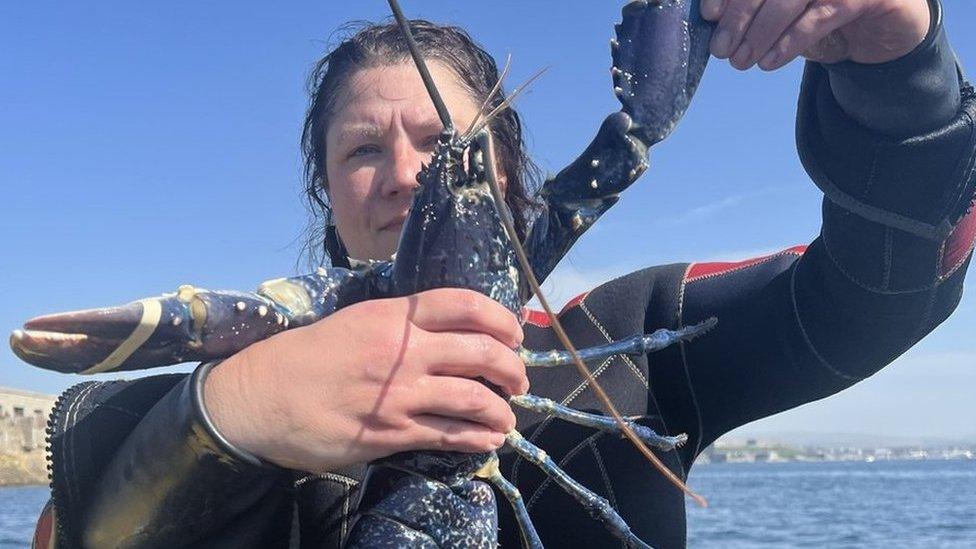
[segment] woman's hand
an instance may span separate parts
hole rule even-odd
[[[929,28],[930,14],[927,0],[701,0],[702,17],[717,24],[711,43],[711,53],[718,58],[729,58],[734,67],[744,71],[756,64],[764,70],[776,70],[800,55],[810,60],[828,63],[850,60],[861,63],[880,63],[896,59],[908,53],[923,41]]]
[[[476,452],[494,450],[502,444],[504,434],[515,427],[515,418],[506,400],[472,377],[483,377],[508,394],[522,394],[529,389],[524,367],[514,351],[524,336],[516,317],[493,300],[470,290],[438,289],[403,298],[373,300],[348,307],[312,325],[285,332],[247,348],[213,370],[205,388],[205,403],[219,431],[238,447],[284,467],[308,471],[326,471],[407,450],[430,449]]]

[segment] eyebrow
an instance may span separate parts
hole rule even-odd
[[[385,130],[373,124],[367,123],[358,123],[343,126],[338,129],[338,138],[340,142],[351,140],[369,140],[382,138]],[[441,122],[435,117],[414,126],[423,132],[428,132],[432,134],[439,134],[442,128]]]
[[[356,124],[354,125],[346,126],[339,128],[338,138],[340,142],[352,139],[376,139],[382,136],[382,130],[376,126],[371,124]]]

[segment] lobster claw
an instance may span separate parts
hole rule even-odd
[[[627,188],[647,169],[649,148],[669,135],[687,109],[707,64],[712,24],[701,19],[698,0],[633,0],[622,9],[622,22],[615,26],[617,38],[611,42],[615,93],[621,102],[623,109],[608,116],[590,145],[576,160],[545,183],[538,196],[546,208],[535,220],[526,241],[533,269],[540,280],[547,276],[580,236],[605,212],[617,202],[619,194]],[[523,287],[525,297],[530,293]]]
[[[612,74],[615,93],[623,106],[623,111],[632,117],[636,127],[630,131],[638,136],[649,146],[666,138],[686,111],[700,81],[709,57],[709,43],[714,25],[701,18],[699,0],[633,0],[622,9],[622,21],[615,26],[617,39],[611,42],[613,63]]]
[[[88,374],[160,366],[182,362],[206,360],[225,357],[246,345],[287,328],[288,318],[277,310],[272,301],[257,295],[235,292],[214,292],[183,286],[176,293],[137,301],[121,306],[51,314],[26,321],[23,330],[15,330],[10,338],[10,345],[15,354],[23,360],[36,366],[63,372]]]
[[[389,262],[378,262],[356,270],[340,268],[320,269],[312,274],[266,281],[254,292],[210,291],[187,285],[180,287],[177,292],[134,302],[121,306],[53,314],[35,318],[25,322],[24,329],[13,331],[9,345],[18,357],[35,366],[67,373],[91,374],[111,371],[141,369],[187,362],[225,358],[256,342],[287,329],[310,324],[349,304],[383,294],[388,284],[390,266]]]
[[[552,178],[545,182],[538,195],[546,209],[535,220],[525,243],[530,256],[532,269],[540,280],[547,277],[580,236],[619,200],[619,193],[629,187],[647,168],[647,145],[629,133],[634,125],[628,115],[619,111],[607,116],[594,139],[581,155]],[[528,289],[522,288],[527,300]]]

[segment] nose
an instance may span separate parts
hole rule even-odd
[[[416,149],[413,145],[408,143],[396,143],[391,151],[388,172],[381,189],[384,197],[397,197],[401,195],[411,195],[414,189],[419,186],[416,178],[426,154]]]

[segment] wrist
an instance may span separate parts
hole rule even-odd
[[[888,62],[877,64],[866,64],[849,61],[823,65],[827,72],[830,92],[843,111],[862,126],[892,138],[898,139],[930,131],[947,123],[957,114],[961,100],[959,80],[955,57],[942,24],[942,14],[938,0],[930,0],[926,7],[932,9],[927,34],[910,52]]]
[[[267,465],[257,448],[254,434],[260,431],[261,413],[253,413],[246,409],[247,393],[241,378],[243,373],[247,368],[247,360],[241,352],[225,361],[219,361],[201,364],[194,372],[191,382],[194,412],[206,432],[223,451],[235,458],[253,465]]]
[[[910,54],[930,38],[937,26],[940,9],[938,0],[880,0],[876,6],[872,18],[883,22],[868,39],[878,46],[866,50],[859,55],[852,57],[851,61],[868,65],[873,65],[895,61]]]

